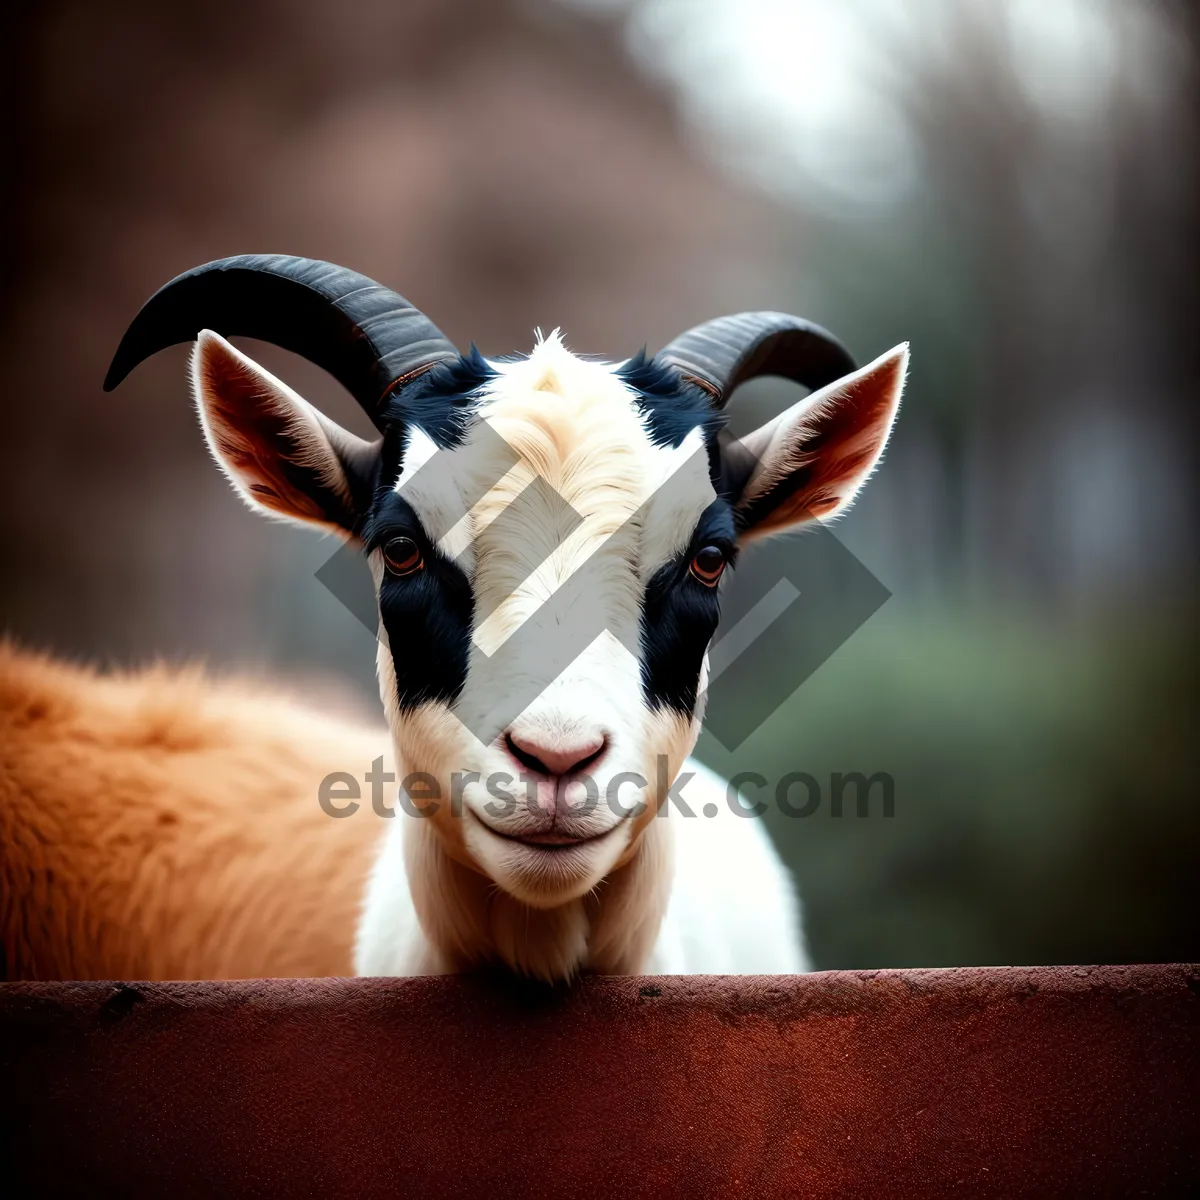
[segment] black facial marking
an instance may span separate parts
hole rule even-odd
[[[439,363],[398,390],[386,402],[382,415],[389,425],[401,430],[410,424],[418,424],[438,447],[444,449],[460,445],[465,438],[481,388],[496,376],[496,371],[472,344],[468,353],[455,360]]]
[[[695,711],[702,657],[717,627],[719,616],[719,591],[700,582],[688,571],[691,560],[703,547],[714,546],[724,550],[731,565],[736,555],[733,511],[727,502],[718,498],[703,512],[687,548],[674,560],[660,568],[646,585],[641,616],[642,670],[643,694],[651,709],[670,708],[688,717]]]
[[[403,711],[432,700],[453,703],[465,684],[474,608],[472,588],[464,572],[433,545],[412,507],[393,488],[403,469],[405,448],[411,428],[418,425],[441,451],[463,444],[481,388],[497,374],[472,343],[469,353],[438,365],[404,385],[388,398],[384,410],[386,422],[373,498],[357,532],[367,554],[396,538],[411,538],[421,550],[423,569],[403,576],[385,570],[379,590],[379,609],[389,640],[397,684],[397,700]]]
[[[465,684],[474,607],[471,585],[464,573],[431,543],[411,505],[393,491],[380,491],[362,534],[364,549],[368,553],[398,538],[411,538],[421,550],[423,568],[402,577],[385,570],[379,589],[379,610],[388,636],[396,677],[398,702],[403,711],[428,701],[454,702]]]
[[[617,371],[617,376],[636,393],[636,403],[645,419],[651,441],[659,447],[678,447],[693,429],[700,427],[706,443],[712,445],[725,422],[724,415],[713,406],[712,398],[700,387],[686,383],[676,369],[647,356],[644,348]]]

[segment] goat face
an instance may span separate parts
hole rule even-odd
[[[679,430],[678,444],[656,444],[640,393],[610,367],[576,358],[552,337],[525,359],[479,369],[469,421],[457,445],[439,449],[429,432],[412,425],[376,496],[364,533],[378,588],[381,616],[380,680],[402,762],[437,778],[444,797],[458,772],[464,811],[460,821],[443,802],[434,820],[454,849],[527,904],[558,904],[591,888],[630,853],[639,829],[654,813],[659,776],[673,779],[694,741],[697,694],[704,650],[717,624],[716,583],[736,541],[732,507],[716,494],[702,429]],[[451,381],[431,378],[424,396]],[[688,569],[698,558],[705,577]]]
[[[244,499],[277,515],[332,528],[362,545],[375,580],[380,617],[378,667],[381,691],[411,803],[424,813],[449,853],[531,907],[553,907],[584,894],[630,858],[697,738],[707,649],[718,622],[718,583],[743,541],[843,510],[879,459],[899,401],[908,352],[901,346],[860,371],[822,330],[774,313],[723,319],[685,335],[652,361],[641,356],[616,366],[575,357],[555,334],[521,357],[492,361],[458,354],[421,315],[406,305],[400,314],[412,325],[389,354],[372,347],[376,372],[343,365],[362,346],[319,325],[316,345],[282,329],[286,314],[248,316],[255,306],[235,296],[231,331],[267,336],[334,370],[371,412],[383,436],[370,444],[350,435],[203,324],[219,322],[231,286],[252,294],[266,280],[276,302],[313,322],[280,280],[314,290],[312,268],[341,274],[321,298],[339,313],[368,288],[405,303],[362,277],[307,260],[255,258],[214,263],[167,286],[142,311],[118,353],[109,384],[159,346],[198,334],[192,377],[200,417],[213,454]],[[744,378],[775,372],[821,388],[741,442],[723,437],[719,404]],[[370,320],[351,322],[360,342]]]

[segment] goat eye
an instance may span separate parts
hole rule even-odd
[[[393,575],[402,576],[409,575],[424,567],[423,558],[419,547],[413,539],[404,537],[390,539],[384,546],[383,554],[387,568]]]
[[[716,546],[709,545],[703,548],[692,559],[689,569],[692,576],[707,587],[715,587],[722,575],[726,565],[726,560],[724,552]]]

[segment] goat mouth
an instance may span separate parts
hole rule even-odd
[[[609,835],[614,827],[590,835],[573,835],[558,831],[548,831],[537,833],[508,833],[497,829],[476,815],[476,820],[489,832],[504,840],[542,851],[565,851],[585,845],[598,842]]]

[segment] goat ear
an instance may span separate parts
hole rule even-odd
[[[880,459],[899,406],[908,360],[908,344],[902,344],[864,367],[811,394],[756,431],[724,448],[725,475],[734,498],[736,519],[743,540],[785,531],[815,519],[835,517],[847,508]]]
[[[328,419],[295,392],[218,335],[205,329],[199,333],[190,368],[198,413],[211,452],[240,495],[252,506],[278,516],[351,534],[368,500],[378,465],[379,443],[365,442]]]

